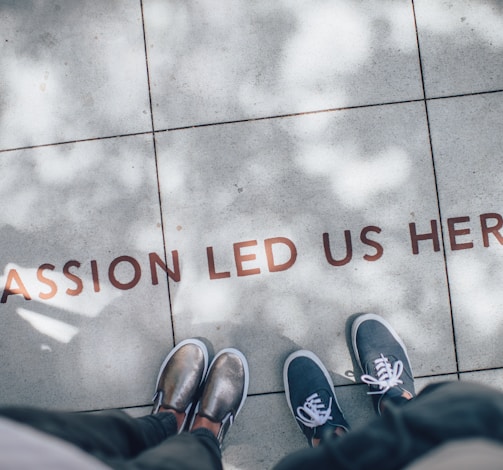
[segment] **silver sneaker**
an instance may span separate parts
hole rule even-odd
[[[247,360],[241,352],[233,348],[227,348],[219,352],[212,361],[201,397],[196,407],[191,427],[197,414],[221,425],[217,438],[221,446],[225,436],[243,406],[247,396],[249,383],[249,370]]]
[[[161,407],[185,413],[185,420],[177,433],[181,433],[184,428],[200,387],[205,379],[209,362],[209,355],[207,347],[204,342],[198,339],[188,339],[179,343],[168,355],[162,363],[157,380],[156,391],[153,398],[153,404],[152,414],[158,413]]]

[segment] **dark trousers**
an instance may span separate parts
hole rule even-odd
[[[0,416],[29,426],[70,443],[115,469],[139,469],[152,470],[156,469],[177,470],[222,470],[220,447],[217,440],[209,430],[200,429],[190,433],[176,434],[177,428],[175,415],[168,413],[162,413],[135,419],[120,411],[113,411],[95,414],[58,412],[27,408],[0,408]]]
[[[393,470],[402,468],[423,455],[448,442],[474,438],[486,439],[494,442],[503,443],[503,394],[491,388],[467,382],[449,382],[427,386],[415,399],[402,406],[388,404],[381,417],[377,417],[363,427],[356,429],[341,437],[336,437],[325,442],[316,448],[301,450],[284,458],[274,470],[291,470],[312,469],[323,470],[346,469],[350,470],[377,469]]]

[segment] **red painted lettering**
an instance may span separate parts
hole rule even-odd
[[[456,229],[455,226],[456,224],[468,222],[471,220],[467,215],[466,217],[449,218],[447,221],[451,249],[454,251],[473,248],[473,242],[458,243],[456,240],[456,236],[469,235],[470,233],[470,228]]]
[[[501,215],[497,213],[487,213],[485,214],[481,214],[480,217],[482,233],[483,243],[484,247],[489,247],[489,234],[493,234],[499,243],[503,245],[503,237],[499,231],[503,226],[503,219]],[[489,227],[488,222],[489,219],[496,219],[497,224]]]
[[[109,279],[113,286],[119,289],[123,290],[127,290],[135,287],[138,283],[141,277],[141,268],[137,260],[129,256],[120,256],[112,261],[109,267],[108,276],[109,274]],[[123,283],[117,280],[115,273],[116,266],[122,262],[127,262],[133,267],[134,273],[133,279],[127,283]]]
[[[160,266],[163,271],[167,273],[168,277],[177,282],[179,282],[181,278],[179,262],[178,251],[175,250],[171,252],[173,261],[174,271],[169,268],[156,253],[149,253],[149,257],[151,276],[153,285],[157,285],[159,282],[157,274],[156,266]]]
[[[342,266],[350,262],[352,258],[353,252],[352,246],[351,233],[349,230],[345,230],[344,234],[345,236],[346,252],[346,256],[342,260],[338,260],[334,259],[331,253],[330,244],[329,234],[324,232],[323,236],[323,242],[325,254],[327,261],[333,266]]]
[[[48,285],[50,287],[50,291],[47,293],[39,292],[39,298],[46,300],[52,298],[56,295],[58,290],[57,285],[53,280],[47,278],[43,275],[44,270],[49,270],[53,271],[55,268],[55,266],[51,264],[42,264],[37,270],[37,279],[44,284]]]
[[[226,271],[217,273],[215,267],[215,263],[214,259],[213,248],[212,247],[208,247],[206,248],[207,254],[208,266],[210,279],[212,280],[217,279],[227,278],[231,276],[230,272]]]
[[[418,235],[416,231],[416,223],[410,223],[409,225],[410,235],[412,247],[412,252],[417,255],[419,252],[419,248],[418,241],[428,240],[432,240],[433,242],[434,251],[436,252],[440,251],[440,244],[438,230],[438,225],[436,220],[431,220],[430,222],[431,230],[432,232]]]
[[[249,241],[241,242],[233,244],[234,251],[234,255],[237,271],[237,276],[245,276],[257,274],[260,274],[260,268],[256,268],[246,269],[243,268],[243,263],[248,261],[252,261],[256,259],[256,254],[252,253],[246,254],[241,254],[241,249],[246,247],[253,246],[257,246],[257,240],[251,240]]]
[[[9,295],[16,295],[20,294],[27,300],[32,300],[18,273],[15,269],[10,269],[7,275],[7,278],[2,296],[0,300],[0,303],[6,303]],[[17,284],[17,288],[12,286],[13,281]]]
[[[100,292],[99,274],[98,269],[97,261],[95,260],[91,260],[90,265],[91,263],[91,268],[93,283],[93,288],[95,292]]]
[[[268,267],[270,272],[275,272],[284,271],[288,269],[295,263],[297,256],[297,250],[295,245],[290,239],[283,237],[277,237],[264,240],[265,251],[268,263]],[[276,264],[274,258],[272,246],[275,244],[281,244],[285,245],[289,248],[290,252],[290,256],[288,260],[281,264]]]
[[[64,265],[63,270],[63,274],[69,279],[75,283],[76,287],[73,289],[68,288],[66,291],[66,294],[72,296],[78,296],[83,290],[83,283],[81,278],[70,272],[70,268],[74,267],[78,269],[81,265],[81,263],[75,260],[70,260]],[[97,293],[96,289],[95,290]]]
[[[384,251],[382,245],[375,241],[368,238],[367,235],[370,232],[381,233],[381,228],[374,226],[368,226],[361,231],[360,238],[363,244],[373,247],[377,252],[373,255],[367,255],[369,254],[364,255],[364,259],[368,261],[376,261],[382,257]]]

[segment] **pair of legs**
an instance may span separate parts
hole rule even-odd
[[[134,419],[119,411],[100,414],[64,413],[25,408],[12,408],[0,409],[0,416],[43,432],[73,445],[114,468],[205,470],[221,469],[221,445],[226,434],[244,404],[247,395],[249,376],[247,361],[240,351],[230,348],[222,350],[212,359],[211,349],[206,342],[198,339],[189,339],[178,344],[165,359],[158,374],[152,415]]]

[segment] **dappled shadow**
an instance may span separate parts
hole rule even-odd
[[[409,223],[416,223],[418,234],[431,231],[430,220],[440,219],[424,103],[409,102],[423,98],[412,3],[389,2],[377,9],[364,4],[353,9],[343,2],[337,6],[313,8],[308,12],[298,5],[282,4],[273,7],[241,5],[221,16],[203,5],[196,16],[185,3],[146,2],[146,30],[152,77],[156,128],[188,128],[157,134],[161,181],[168,249],[179,249],[185,262],[181,283],[172,283],[176,335],[187,336],[212,319],[216,322],[212,335],[223,347],[227,341],[238,342],[262,368],[254,383],[254,392],[277,390],[281,385],[274,342],[264,339],[277,334],[292,338],[301,347],[324,348],[331,370],[336,373],[351,368],[346,346],[340,344],[344,318],[356,311],[375,311],[388,317],[405,336],[419,375],[442,374],[456,369],[444,259],[441,252],[434,252],[431,241],[421,242],[421,255],[413,255]],[[298,261],[286,273],[268,273],[262,245],[264,238],[288,237],[298,246]],[[233,243],[253,240],[251,266],[261,269],[260,277],[236,277]],[[352,261],[343,267],[330,267],[324,255],[322,233],[329,233],[335,258],[344,259],[344,230],[351,230],[354,251]],[[407,102],[383,107],[338,111],[263,120],[253,118],[391,101]],[[373,262],[362,258],[376,254],[373,249],[359,241],[363,227],[382,228],[380,234],[370,234],[384,247],[383,257]],[[223,279],[209,281],[205,247],[213,247],[219,269],[227,273]],[[247,335],[247,328],[258,322],[268,334]],[[237,339],[229,334],[230,325],[241,325],[243,334]],[[179,23],[179,37],[158,18]],[[339,22],[346,19],[343,38],[337,28],[323,28]],[[165,54],[158,49],[172,40],[175,47]],[[472,36],[484,46],[485,31]],[[214,126],[209,124],[243,119],[243,122]],[[319,32],[307,26],[321,24]],[[208,127],[189,128],[202,123]]]
[[[193,3],[152,1],[145,1],[146,30],[152,81],[155,129],[164,129],[334,108],[422,98],[422,92],[411,2],[380,2],[377,8],[373,2],[317,2],[313,3],[291,2],[235,2],[231,5],[215,5],[210,2]]]
[[[456,230],[465,229],[464,235],[456,237],[457,250],[448,250],[447,259],[451,283],[452,300],[459,356],[459,365],[462,370],[496,367],[501,365],[502,351],[500,337],[503,327],[500,320],[503,298],[501,291],[502,273],[501,227],[503,223],[501,204],[503,193],[501,186],[503,171],[500,156],[503,150],[503,142],[500,131],[500,123],[503,110],[503,92],[484,95],[454,98],[446,102],[436,101],[429,104],[430,119],[433,125],[431,137],[436,153],[436,170],[439,183],[439,199],[444,219],[444,230],[449,231],[448,218]]]
[[[0,137],[0,149],[14,148],[147,131],[151,129],[147,78],[140,5],[136,0],[113,4],[93,1],[45,2],[41,3],[30,0],[1,1],[2,30],[0,34],[0,123],[2,130]]]
[[[503,61],[501,51],[503,47],[503,6],[500,0],[477,0],[464,3],[432,0],[415,0],[419,40],[421,47],[423,70],[425,81],[425,90],[427,98],[443,96],[503,89]]]
[[[36,389],[38,405],[82,409],[129,405],[148,401],[158,364],[157,358],[173,345],[165,273],[159,272],[160,284],[154,286],[150,271],[149,252],[156,252],[163,258],[162,237],[152,140],[151,136],[138,136],[3,153],[0,159],[0,198],[2,210],[0,276],[2,296],[0,311],[3,326],[0,347],[3,356],[1,394],[3,403],[33,403],[33,394]],[[130,262],[116,263],[121,256],[128,256],[139,264],[137,273]],[[132,369],[144,380],[130,381]],[[127,288],[136,273],[140,276],[131,288]],[[14,290],[16,295],[6,295],[4,288]],[[115,259],[115,267],[111,278],[110,267]]]
[[[158,163],[152,143],[140,1],[110,6],[98,2],[62,3],[2,2],[2,13],[8,20],[1,36],[0,80],[6,92],[0,94],[0,150],[117,135],[125,137],[0,153],[0,278],[4,284],[11,269],[18,269],[34,300],[11,294],[0,308],[2,331],[1,397],[4,402],[28,403],[36,393],[38,405],[85,409],[146,404],[158,365],[173,341],[192,336],[207,336],[217,349],[238,346],[250,360],[252,395],[282,391],[282,360],[296,348],[312,349],[325,362],[339,387],[352,394],[357,377],[345,337],[347,317],[356,312],[372,311],[388,318],[406,342],[416,374],[426,376],[456,372],[451,317],[443,253],[433,251],[432,241],[420,241],[420,255],[413,255],[408,223],[415,223],[420,234],[431,230],[430,221],[440,216],[411,2],[238,2],[224,11],[212,2],[144,1]],[[171,281],[174,333],[171,329],[168,294],[164,281],[154,286],[147,254],[163,252],[157,176],[159,180],[167,251],[179,251],[181,281]],[[138,286],[124,290],[113,287],[108,274],[109,265],[121,255],[137,259],[142,273]],[[270,273],[264,240],[285,237],[296,246],[297,256],[290,268]],[[440,31],[418,12],[419,36],[438,33],[446,49],[421,50],[423,59],[443,56],[457,41],[468,17],[453,29]],[[469,45],[488,64],[502,46],[488,43],[484,25],[475,25]],[[84,289],[80,296],[67,296],[65,289],[76,287],[64,273],[65,262],[79,260]],[[49,263],[55,266],[45,274],[61,287],[54,299],[39,298],[50,287],[36,279],[37,267]],[[55,338],[36,325],[39,315],[70,326],[69,335]],[[339,261],[347,257],[346,232],[352,240],[352,257],[338,267],[329,263],[323,233],[329,235],[331,257]],[[495,263],[472,263],[483,279],[499,268]],[[216,272],[228,274],[211,281],[206,247],[212,247]],[[102,290],[95,292],[91,260],[98,263]],[[279,244],[274,251],[278,265],[288,260],[289,251]],[[261,272],[238,277],[238,268]],[[131,272],[125,264],[122,281],[130,281]],[[426,72],[426,91],[436,77]],[[486,77],[500,83],[490,66]],[[487,2],[500,18],[497,3]],[[433,2],[415,1],[423,9]],[[483,85],[470,91],[494,90]],[[253,241],[236,249],[235,243]],[[499,336],[499,327],[488,334]]]
[[[408,224],[416,221],[423,232],[431,220],[438,218],[437,205],[423,104],[408,104],[219,126],[164,133],[157,136],[162,196],[172,204],[165,217],[168,248],[178,247],[185,263],[180,282],[171,284],[175,330],[177,335],[185,336],[208,329],[204,325],[213,320],[216,329],[209,335],[222,346],[228,341],[237,342],[260,368],[250,388],[255,393],[282,389],[279,357],[287,351],[273,337],[289,337],[300,347],[313,349],[322,355],[332,371],[344,375],[351,365],[344,338],[345,317],[356,311],[374,311],[388,317],[403,331],[422,374],[447,372],[455,368],[446,282],[442,254],[433,252],[431,242],[418,257],[412,254]],[[268,273],[262,240],[272,237],[288,237],[297,247],[298,255],[295,264],[288,271]],[[242,252],[255,254],[257,258],[246,266],[261,268],[260,275],[237,277],[233,243],[257,239],[256,246]],[[350,230],[353,244],[352,260],[343,266],[330,266],[324,251],[322,233],[329,233],[333,258],[341,260],[346,256],[344,230]],[[383,256],[372,262],[364,258],[376,254],[376,249],[359,241],[364,227],[376,227],[381,230],[368,236],[382,244]],[[208,245],[213,247],[218,271],[229,271],[229,278],[209,280],[205,249]],[[254,334],[257,323],[262,331]]]

